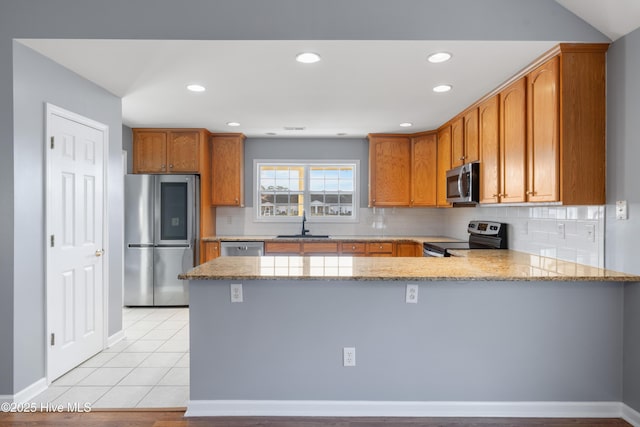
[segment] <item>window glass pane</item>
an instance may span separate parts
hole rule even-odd
[[[259,185],[258,216],[263,218],[274,217],[293,217],[302,215],[302,211],[306,210],[308,217],[314,217],[337,218],[341,216],[345,218],[355,217],[354,193],[355,189],[355,165],[285,164],[276,165],[272,164],[258,164],[257,172]],[[305,188],[305,174],[307,174],[309,181]],[[309,198],[304,198],[307,193]]]

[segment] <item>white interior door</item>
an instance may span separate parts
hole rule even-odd
[[[48,346],[47,375],[49,383],[103,349],[105,332],[104,287],[105,258],[104,253],[105,161],[104,150],[107,140],[107,127],[54,106],[47,105],[47,252],[47,341]]]

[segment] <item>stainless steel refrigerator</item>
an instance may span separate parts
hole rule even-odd
[[[199,217],[199,177],[195,175],[152,175],[133,174],[125,176],[125,243],[124,306],[188,306],[188,288],[187,281],[179,280],[176,276],[193,268],[197,259]]]

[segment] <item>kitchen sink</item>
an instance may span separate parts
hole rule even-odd
[[[327,235],[323,235],[303,234],[305,235],[299,234],[295,234],[293,235],[277,235],[276,238],[303,238],[328,238],[331,236]]]

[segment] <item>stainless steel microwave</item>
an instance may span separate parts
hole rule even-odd
[[[468,163],[450,170],[446,174],[446,198],[448,203],[462,203],[467,204],[478,203],[479,199],[479,162]]]

